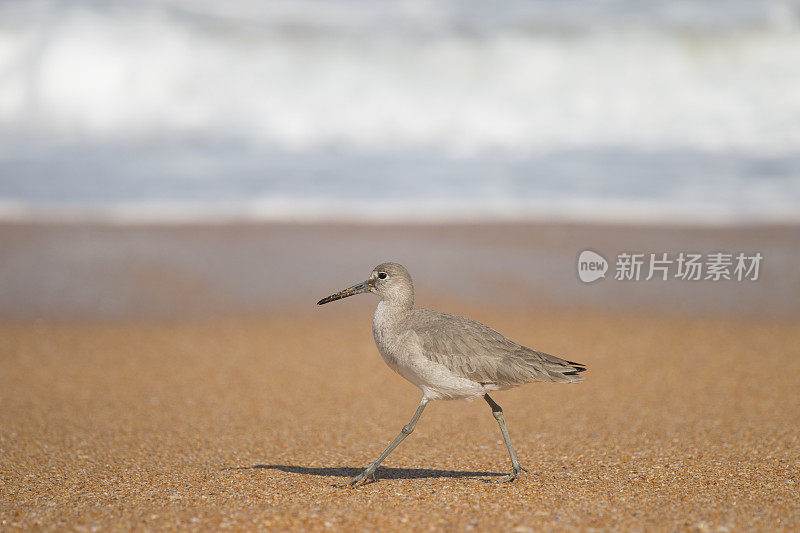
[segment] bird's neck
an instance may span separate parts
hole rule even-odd
[[[387,291],[382,294],[381,302],[385,305],[398,308],[398,309],[409,310],[413,308],[414,300],[414,292],[412,287],[400,284],[399,284],[392,287]]]
[[[392,305],[385,300],[381,300],[378,304],[374,313],[372,322],[373,332],[377,342],[382,343],[382,339],[386,339],[387,335],[390,336],[393,331],[404,322],[405,314],[410,311],[400,306]]]
[[[388,299],[381,299],[376,309],[376,315],[386,316],[402,314],[413,308],[413,304],[409,305]]]
[[[396,296],[385,297],[381,299],[380,304],[384,305],[385,307],[390,308],[397,310],[409,310],[413,308],[413,296],[409,297],[404,295],[400,296]]]

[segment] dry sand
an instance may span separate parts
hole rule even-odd
[[[384,463],[377,482],[352,490],[332,487],[373,460],[414,412],[420,393],[384,365],[373,344],[368,312],[349,301],[290,317],[268,316],[238,320],[138,324],[23,322],[0,325],[0,529],[116,529],[433,530],[654,530],[767,531],[800,529],[800,321],[687,319],[589,312],[550,313],[440,304],[440,309],[461,313],[490,324],[516,340],[588,364],[585,383],[577,385],[535,384],[494,395],[503,408],[521,461],[530,471],[512,485],[494,482],[510,465],[497,426],[484,402],[435,402],[428,407],[415,431]]]

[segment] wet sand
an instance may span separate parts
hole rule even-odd
[[[541,223],[420,225],[270,224],[146,226],[60,225],[0,223],[0,319],[59,319],[79,317],[91,319],[161,319],[204,318],[245,313],[268,313],[288,308],[303,309],[331,291],[362,280],[374,266],[389,259],[406,265],[414,278],[422,304],[429,298],[456,300],[478,306],[487,305],[548,309],[580,309],[657,312],[676,314],[772,317],[800,316],[800,228],[787,226],[713,227]],[[614,260],[619,253],[670,253],[673,258],[680,252],[760,252],[764,258],[758,281],[684,281],[675,279],[626,282],[614,280]],[[578,280],[576,264],[580,252],[588,249],[601,253],[611,264],[606,279],[587,285]]]
[[[578,385],[534,384],[494,395],[504,410],[520,460],[529,472],[512,485],[495,482],[510,466],[497,425],[484,402],[433,402],[413,433],[384,463],[377,482],[355,490],[332,487],[372,461],[414,412],[420,393],[386,367],[375,350],[370,329],[371,297],[310,310],[237,319],[111,323],[99,321],[6,321],[0,328],[0,530],[102,529],[281,530],[498,530],[797,531],[800,524],[800,322],[796,319],[732,319],[690,318],[640,313],[524,311],[427,299],[430,306],[471,316],[526,344],[588,364],[586,381]]]

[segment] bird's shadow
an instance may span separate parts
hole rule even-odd
[[[507,475],[502,473],[482,471],[471,471],[407,468],[378,467],[375,474],[378,479],[415,479],[438,478],[468,478],[497,477]],[[292,465],[264,464],[228,468],[224,470],[240,471],[265,469],[266,470],[276,470],[289,473],[330,477],[351,478],[361,473],[364,469],[363,467],[309,467]]]

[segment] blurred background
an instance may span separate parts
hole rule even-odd
[[[300,299],[306,303],[365,276],[374,265],[389,258],[405,263],[427,289],[445,297],[482,299],[505,292],[504,301],[526,306],[542,300],[569,305],[643,305],[703,312],[797,312],[800,281],[795,271],[800,215],[800,0],[592,1],[586,0],[511,2],[501,8],[481,1],[364,1],[56,0],[0,1],[0,292],[0,317],[111,316],[259,311]],[[619,251],[666,252],[762,251],[766,255],[761,283],[657,283],[581,285],[575,274],[575,259],[582,249],[595,249],[611,260]],[[499,288],[484,280],[505,276],[517,279],[518,286]]]

